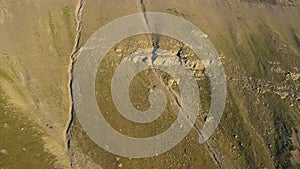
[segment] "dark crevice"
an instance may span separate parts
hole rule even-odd
[[[182,66],[183,62],[182,63],[183,60],[181,55],[183,48],[183,47],[181,46],[176,55],[177,56],[180,63]]]
[[[76,33],[76,37],[74,47],[70,57],[71,58],[71,62],[69,70],[70,76],[69,86],[70,90],[71,100],[71,107],[70,118],[67,125],[66,134],[66,142],[69,153],[70,151],[72,135],[72,129],[75,117],[74,109],[73,94],[72,88],[73,80],[73,72],[75,61],[75,59],[79,52],[79,48],[81,36],[82,26],[82,13],[85,1],[86,0],[79,0],[79,5],[76,12],[76,20],[77,24]],[[70,160],[71,161],[70,164],[72,168],[73,161],[72,157]]]
[[[146,8],[144,2],[144,0],[140,0],[141,5],[143,14],[144,15],[144,19],[146,23],[147,25],[148,23],[148,21],[146,13]]]
[[[152,53],[151,60],[152,66],[154,62],[157,57],[156,53],[159,48],[159,38],[157,34],[153,33],[151,33],[151,42],[153,49],[151,53]],[[146,24],[146,28],[149,30],[148,18],[147,13],[146,6],[144,2],[144,0],[140,0],[140,2],[144,18],[145,24]]]

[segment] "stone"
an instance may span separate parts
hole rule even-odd
[[[9,127],[8,123],[4,123],[4,128],[9,128]]]
[[[0,152],[4,155],[8,155],[8,152],[4,149],[3,148]]]

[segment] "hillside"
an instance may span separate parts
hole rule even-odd
[[[204,0],[134,1],[102,0],[92,1],[88,0],[70,1],[29,1],[5,1],[0,2],[0,127],[0,168],[154,168],[300,168],[300,19],[300,4],[292,0],[220,0],[212,1]],[[118,18],[138,12],[164,12],[184,18],[198,27],[206,34],[220,56],[226,74],[227,94],[225,109],[221,121],[213,135],[203,144],[198,143],[199,135],[198,128],[194,127],[185,139],[169,151],[151,158],[133,159],[117,156],[103,150],[88,137],[80,124],[72,107],[72,79],[73,67],[90,37],[104,25]],[[140,110],[146,111],[150,106],[148,99],[149,91],[156,87],[166,92],[169,101],[161,118],[148,124],[139,124],[131,122],[120,115],[114,105],[111,95],[110,84],[114,71],[125,57],[141,49],[157,47],[179,55],[195,74],[200,91],[201,108],[195,126],[201,127],[205,122],[211,99],[210,85],[206,70],[189,47],[176,40],[166,36],[156,35],[157,41],[153,43],[153,35],[145,34],[128,38],[115,45],[100,64],[95,82],[95,91],[98,105],[104,113],[105,118],[113,128],[124,134],[134,137],[146,137],[155,135],[167,129],[176,118],[178,111],[174,106],[176,99],[169,89],[180,95],[173,78],[161,71],[144,71],[137,75],[131,84],[130,93],[132,104]]]

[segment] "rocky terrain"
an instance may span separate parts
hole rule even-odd
[[[159,0],[142,0],[126,1],[114,0],[108,1],[100,0],[42,1],[34,0],[14,1],[2,0],[0,4],[0,148],[0,168],[231,168],[300,168],[300,23],[300,3],[294,0],[188,0],[184,1],[176,0],[163,1]],[[120,132],[135,137],[145,137],[155,135],[167,129],[176,117],[178,111],[172,105],[179,91],[175,80],[164,72],[148,70],[138,74],[131,85],[130,94],[132,103],[138,110],[147,110],[150,105],[147,99],[149,92],[154,86],[166,92],[169,102],[164,113],[157,121],[144,125],[131,122],[123,118],[117,111],[112,101],[110,90],[111,77],[123,58],[136,51],[146,48],[158,48],[171,51],[183,60],[195,74],[200,89],[201,99],[201,109],[194,128],[187,137],[171,150],[155,157],[140,159],[131,159],[117,156],[103,150],[88,137],[81,127],[72,104],[72,94],[71,90],[73,66],[84,45],[94,32],[111,21],[123,16],[139,12],[151,12],[166,12],[183,18],[193,23],[205,33],[218,51],[225,70],[227,82],[227,100],[221,122],[212,137],[203,145],[198,142],[198,130],[206,120],[210,102],[210,86],[206,70],[189,47],[169,37],[145,34],[128,38],[115,45],[101,63],[97,74],[95,90],[98,104],[111,126]]]

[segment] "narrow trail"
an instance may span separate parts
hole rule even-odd
[[[82,27],[82,13],[85,2],[85,0],[79,0],[75,15],[77,24],[76,33],[75,43],[70,57],[69,74],[69,87],[70,97],[71,103],[69,113],[69,119],[67,123],[65,136],[66,144],[68,151],[70,154],[70,161],[71,167],[73,162],[72,155],[70,149],[70,145],[72,137],[72,130],[74,119],[75,114],[74,113],[73,95],[72,91],[73,75],[74,64],[76,60],[76,57],[80,51],[79,45],[80,43]]]

